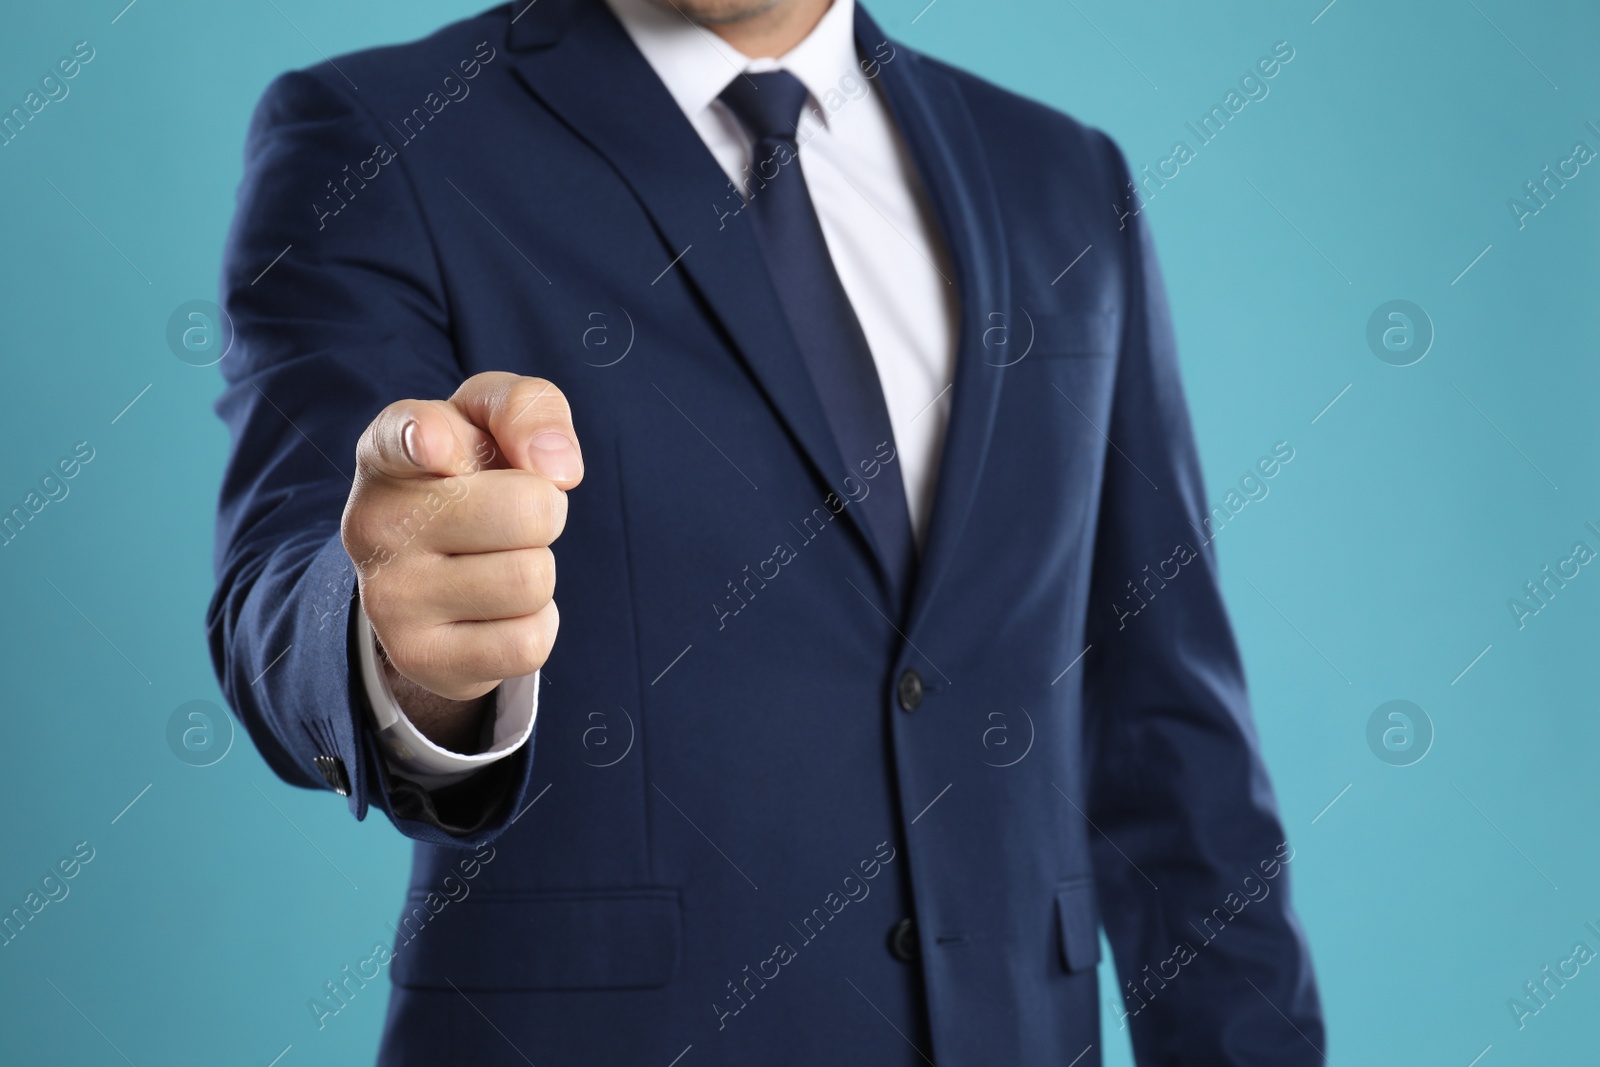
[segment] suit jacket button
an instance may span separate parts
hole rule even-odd
[[[341,760],[335,757],[323,755],[317,755],[313,761],[314,765],[328,785],[340,796],[349,796],[350,788],[345,768]]]
[[[901,919],[891,930],[888,939],[888,946],[891,953],[897,960],[906,963],[916,962],[919,957],[919,949],[914,922],[911,917]]]
[[[904,711],[911,712],[916,710],[922,701],[924,692],[923,683],[917,671],[908,669],[901,675],[897,687],[897,695],[900,706]]]

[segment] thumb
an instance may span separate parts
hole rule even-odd
[[[470,474],[485,465],[485,460],[494,455],[493,444],[489,437],[461,416],[451,404],[438,401],[401,400],[389,405],[374,419],[358,443],[357,464],[359,469],[371,474],[394,479],[442,477]]]

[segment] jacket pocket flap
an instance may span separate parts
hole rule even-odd
[[[1056,906],[1061,954],[1067,971],[1074,972],[1092,969],[1101,959],[1095,889],[1092,879],[1082,879],[1059,886],[1056,893]]]

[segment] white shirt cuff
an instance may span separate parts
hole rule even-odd
[[[539,682],[539,672],[504,680],[497,689],[491,747],[478,754],[455,753],[430,741],[406,716],[389,687],[378,659],[377,640],[369,621],[358,601],[356,605],[357,642],[363,683],[375,717],[374,728],[390,769],[430,790],[458,782],[521,748],[530,738],[536,717]]]

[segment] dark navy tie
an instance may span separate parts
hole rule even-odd
[[[742,74],[719,95],[754,139],[747,208],[779,297],[847,467],[869,491],[864,499],[846,506],[861,509],[889,569],[896,597],[905,598],[917,553],[898,461],[885,465],[871,482],[861,478],[861,463],[880,455],[880,445],[894,446],[893,432],[873,357],[862,328],[835,269],[798,160],[797,123],[809,93],[792,73],[780,71]],[[831,487],[844,498],[843,486]]]

